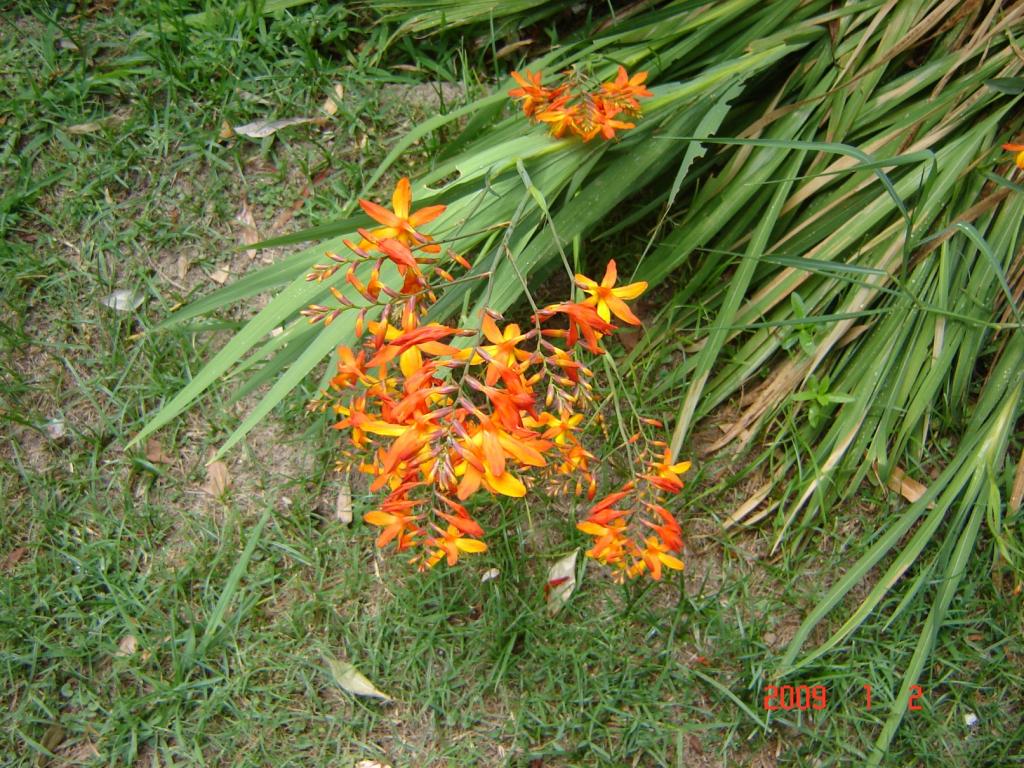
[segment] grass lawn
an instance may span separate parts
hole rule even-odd
[[[822,712],[766,712],[764,698],[786,644],[826,590],[870,545],[880,522],[906,506],[900,494],[873,490],[815,523],[811,543],[773,552],[771,530],[723,531],[720,521],[761,484],[772,463],[722,455],[703,461],[687,479],[685,572],[656,583],[615,584],[601,568],[580,558],[581,584],[562,611],[550,616],[543,591],[548,567],[587,542],[574,526],[581,511],[573,500],[536,498],[491,509],[490,551],[457,568],[418,573],[400,557],[382,557],[362,516],[372,501],[354,486],[350,526],[336,518],[342,481],[332,469],[337,437],[302,409],[316,382],[301,388],[225,458],[224,474],[211,477],[205,462],[253,404],[225,384],[138,449],[124,446],[210,356],[268,297],[264,295],[179,333],[150,333],[173,309],[290,252],[288,247],[247,252],[245,244],[339,219],[398,138],[427,117],[463,104],[494,87],[493,67],[435,41],[393,40],[363,12],[324,2],[264,16],[245,3],[187,25],[184,2],[9,3],[0,17],[0,374],[0,572],[0,765],[509,766],[832,766],[864,763],[912,654],[928,610],[892,598],[850,639],[787,682],[828,689]],[[1007,599],[983,558],[974,560],[921,685],[920,709],[908,714],[883,765],[998,767],[1024,762],[1024,643],[1020,595]],[[418,144],[374,191],[381,198],[401,173],[420,173],[451,136],[432,135]],[[393,701],[351,696],[338,685],[338,661],[353,665]],[[226,126],[297,117],[315,118],[260,138],[231,135]],[[694,446],[721,434],[714,415],[693,434]],[[650,372],[673,362],[667,353],[642,363]]]

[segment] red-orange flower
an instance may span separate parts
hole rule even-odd
[[[569,330],[566,343],[571,347],[575,345],[581,334],[585,341],[588,349],[595,354],[603,352],[597,344],[601,336],[615,330],[614,326],[599,316],[597,310],[592,306],[586,303],[575,303],[568,302],[545,307],[537,316],[542,320],[546,319],[556,313],[562,313],[568,316],[569,322]]]
[[[381,505],[364,516],[366,523],[380,527],[377,545],[421,549],[413,560],[426,569],[444,560],[454,566],[462,554],[487,551],[481,526],[460,502],[481,491],[520,498],[539,478],[551,492],[596,495],[595,458],[583,445],[578,430],[591,397],[590,371],[581,362],[580,340],[600,355],[599,339],[614,329],[612,315],[631,323],[640,322],[624,303],[647,287],[642,283],[616,287],[616,264],[611,261],[600,284],[579,274],[575,280],[589,296],[583,301],[549,305],[535,314],[535,327],[524,333],[516,323],[500,327],[494,314],[484,314],[479,332],[426,320],[437,279],[452,280],[430,257],[418,256],[410,246],[431,242],[414,226],[435,216],[439,207],[410,215],[407,179],[396,190],[393,213],[368,203],[362,207],[386,227],[374,231],[360,230],[364,243],[350,246],[356,255],[338,261],[348,265],[346,281],[373,306],[376,320],[364,323],[369,306],[359,308],[355,329],[362,348],[338,347],[335,373],[314,410],[330,408],[340,417],[336,424],[365,455],[360,460],[347,450],[338,468],[356,466],[373,478],[369,490],[388,494]],[[682,549],[682,533],[671,513],[654,503],[659,491],[683,488],[679,476],[689,464],[670,464],[669,455],[647,466],[644,485],[632,480],[594,505],[578,528],[596,539],[586,554],[613,568],[616,581],[646,573],[657,579],[664,568],[683,567],[671,553]],[[306,312],[325,322],[355,306],[331,286],[340,309],[312,305]],[[390,261],[405,282],[400,292],[382,282],[385,261]],[[452,336],[483,336],[476,346],[460,349],[446,343]],[[567,316],[568,330],[540,327],[558,313]],[[635,514],[639,502],[658,515],[656,523]],[[609,121],[621,108],[618,102],[599,105]],[[636,520],[656,535],[641,541]],[[365,285],[356,273],[369,264],[369,280]],[[549,338],[566,338],[565,349],[554,346]],[[561,102],[569,110],[579,106]]]
[[[482,486],[492,493],[515,497],[523,497],[527,489],[520,478],[508,471],[506,459],[511,458],[525,467],[538,467],[546,465],[542,453],[550,444],[537,439],[525,430],[507,431],[481,414],[479,423],[455,444],[462,461],[455,466],[455,474],[461,477],[457,490],[458,499],[465,500]]]
[[[487,545],[479,539],[462,537],[458,528],[454,525],[450,525],[445,529],[435,526],[434,527],[442,536],[429,539],[426,543],[427,546],[436,547],[435,551],[424,560],[425,567],[432,567],[446,557],[448,566],[454,566],[457,562],[461,552],[474,553],[481,553],[487,551]]]
[[[665,448],[662,460],[658,462],[651,462],[650,473],[641,475],[657,487],[671,493],[678,493],[685,486],[678,476],[689,470],[692,462],[686,461],[673,464],[669,448]]]
[[[640,109],[638,98],[649,97],[653,95],[644,85],[648,72],[640,72],[630,77],[624,67],[620,65],[618,69],[616,80],[611,83],[602,84],[602,90],[605,96],[612,99],[621,100],[634,109]]]
[[[544,428],[543,437],[554,441],[556,445],[575,444],[574,432],[582,421],[584,417],[582,413],[568,414],[557,416],[546,412],[541,414],[536,418],[524,418],[525,425],[532,428]]]
[[[597,538],[592,548],[586,552],[587,556],[592,558],[606,565],[625,565],[626,558],[636,547],[625,533],[627,525],[626,521],[620,516],[603,525],[589,521],[583,521],[577,524],[577,528],[583,532]]]
[[[557,87],[549,88],[541,85],[541,72],[528,72],[525,79],[517,72],[512,72],[512,77],[520,86],[509,91],[509,96],[520,100],[526,117],[538,122],[547,124],[552,135],[557,138],[572,134],[589,141],[600,134],[606,139],[614,138],[617,131],[635,128],[634,123],[618,119],[619,113],[624,112],[633,117],[640,115],[639,99],[653,95],[644,85],[648,73],[641,72],[630,77],[626,70],[620,66],[615,80],[601,85],[599,90],[591,86],[587,77],[574,70],[567,72],[565,80]]]
[[[525,361],[531,357],[531,353],[518,348],[518,344],[530,338],[531,334],[522,334],[517,324],[508,324],[503,331],[498,328],[494,320],[489,314],[485,314],[482,321],[481,328],[483,334],[491,345],[481,347],[481,351],[493,358],[497,365],[489,365],[486,375],[485,380],[488,385],[492,385],[498,380],[501,366],[512,367],[519,361]]]
[[[338,356],[337,375],[331,379],[330,384],[334,389],[343,390],[359,382],[366,380],[364,362],[365,364],[365,354],[362,350],[355,356],[349,347],[342,345],[337,348]]]
[[[663,543],[669,550],[681,553],[683,546],[682,532],[678,522],[667,509],[657,504],[645,503],[648,508],[658,514],[662,521],[660,525],[644,520],[643,524],[656,532]]]
[[[661,570],[663,565],[673,570],[684,570],[684,562],[670,554],[664,544],[655,537],[647,537],[646,546],[641,552],[642,561],[649,570],[652,578],[659,581],[661,577]]]
[[[423,504],[423,500],[405,498],[409,488],[402,488],[391,494],[383,504],[380,510],[374,510],[365,514],[363,518],[366,523],[384,528],[376,540],[376,545],[381,549],[398,536],[399,541],[398,550],[404,549],[411,543],[409,538],[412,534],[419,533],[421,529],[415,523],[422,516],[409,514],[416,505]]]
[[[414,212],[410,211],[412,199],[410,180],[404,176],[397,184],[392,197],[392,211],[372,202],[360,199],[358,203],[369,216],[384,226],[372,231],[373,237],[378,241],[388,238],[392,238],[409,247],[416,245],[424,245],[423,250],[432,253],[440,252],[440,246],[431,243],[431,238],[416,229],[434,220],[447,208],[442,205],[429,206]],[[375,243],[365,237],[358,247],[367,250],[375,247]]]
[[[552,97],[552,90],[541,85],[542,75],[541,71],[531,72],[527,69],[525,79],[516,71],[511,72],[511,77],[521,86],[510,90],[508,95],[513,98],[521,100],[524,114],[528,117],[533,115],[539,108],[543,109],[548,104]]]
[[[339,404],[334,406],[334,411],[346,417],[332,426],[340,430],[347,429],[351,430],[351,441],[358,448],[366,445],[366,440],[364,428],[373,419],[365,413],[366,397],[355,397],[347,407]]]

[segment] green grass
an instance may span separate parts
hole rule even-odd
[[[758,459],[708,462],[689,481],[687,572],[660,585],[616,586],[591,563],[567,608],[553,618],[545,610],[543,583],[548,566],[580,544],[573,507],[535,499],[525,513],[492,511],[491,551],[462,569],[418,574],[400,558],[379,556],[359,516],[369,502],[357,493],[352,527],[334,522],[333,437],[305,419],[298,390],[226,458],[233,484],[222,500],[203,493],[206,457],[232,432],[250,404],[232,404],[230,387],[214,388],[200,408],[157,433],[167,464],[125,445],[223,343],[222,335],[148,332],[179,302],[211,291],[216,270],[228,263],[236,276],[260,265],[236,250],[243,195],[262,233],[318,179],[287,231],[331,222],[347,211],[399,137],[430,113],[393,89],[436,77],[464,82],[470,98],[495,66],[432,43],[383,47],[392,29],[326,3],[264,15],[226,4],[206,28],[180,22],[193,6],[145,3],[46,14],[34,4],[15,5],[0,22],[0,102],[8,104],[0,149],[0,276],[2,286],[0,419],[7,439],[0,448],[0,680],[6,693],[0,715],[0,763],[14,765],[354,765],[365,758],[394,766],[858,765],[866,761],[912,657],[928,608],[910,603],[887,625],[898,598],[887,595],[853,638],[818,658],[790,681],[828,686],[829,709],[812,717],[768,715],[761,700],[788,642],[831,583],[861,557],[905,506],[899,496],[874,490],[803,525],[814,545],[771,553],[772,532],[723,533],[717,523],[780,466],[769,439]],[[1024,755],[1024,651],[1020,598],[994,584],[985,558],[975,558],[949,611],[931,663],[923,672],[924,709],[907,715],[885,759],[885,765],[1004,766]],[[315,114],[336,82],[346,89],[340,112],[324,128],[297,126],[264,140],[218,140],[221,123]],[[677,362],[690,338],[623,368],[624,386],[647,398],[651,381]],[[396,702],[354,698],[332,683],[324,657],[350,661]],[[426,166],[446,141],[432,134],[403,158],[393,174]],[[118,314],[101,302],[121,287],[144,295],[139,310]],[[584,251],[597,261],[607,249],[643,248],[643,236],[631,231]],[[714,298],[684,298],[686,318],[713,318]],[[264,298],[217,315],[222,327],[236,328]],[[680,387],[657,399],[663,416],[678,411],[684,396]],[[876,707],[864,710],[863,685],[872,685]],[[45,428],[56,419],[66,434],[55,438]],[[498,580],[480,583],[488,568],[500,569]],[[796,401],[784,417],[798,421]]]

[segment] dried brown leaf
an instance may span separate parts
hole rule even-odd
[[[155,438],[149,438],[146,443],[145,454],[146,459],[152,463],[157,464],[171,464],[174,460],[165,453],[159,441]]]
[[[240,237],[242,245],[253,245],[261,240],[251,208],[248,203],[247,198],[243,197],[241,210],[236,217],[236,221],[241,225]],[[256,250],[251,248],[246,251],[247,256],[251,259],[256,257]]]
[[[221,497],[230,488],[231,482],[230,475],[226,464],[222,461],[217,460],[207,465],[207,482],[202,489],[216,498]]]
[[[97,132],[106,128],[115,128],[127,121],[131,114],[131,109],[121,109],[110,115],[101,119],[73,125],[69,126],[64,129],[67,133],[75,135],[83,135]]]
[[[210,279],[215,282],[221,285],[227,282],[230,276],[229,266],[226,265],[219,268],[210,274]]]
[[[351,523],[353,518],[351,492],[349,484],[346,482],[341,485],[337,496],[335,514],[337,520],[342,524],[347,525]]]
[[[727,517],[722,526],[727,529],[741,522],[763,502],[769,495],[774,486],[770,482],[763,485],[759,488],[731,514]]]
[[[306,117],[297,117],[275,120],[258,120],[239,126],[234,127],[234,133],[240,135],[252,138],[264,138],[272,135],[282,129],[291,126],[316,122],[318,118]]]
[[[118,650],[114,655],[117,657],[125,657],[133,655],[138,650],[138,643],[137,638],[133,635],[126,635],[118,642]]]
[[[330,116],[334,116],[338,111],[339,105],[344,98],[344,86],[340,83],[334,85],[333,91],[324,102],[322,108],[325,113]]]
[[[332,679],[340,688],[353,695],[376,698],[386,702],[394,701],[391,697],[381,691],[352,664],[336,659],[325,657]]]
[[[89,741],[81,742],[66,750],[62,750],[63,765],[74,765],[85,764],[93,761],[102,756],[95,744]]]
[[[532,38],[527,38],[503,46],[496,51],[495,56],[498,60],[504,58],[521,49],[530,45],[534,42]]]
[[[1024,451],[1022,451],[1021,456],[1016,467],[1010,496],[1007,505],[1007,512],[1018,512],[1024,499]]]
[[[128,312],[137,309],[143,302],[145,298],[143,293],[127,289],[117,289],[110,294],[101,301],[103,305],[120,312]]]
[[[898,467],[894,467],[890,476],[887,482],[888,487],[902,496],[908,501],[913,503],[920,499],[927,490],[927,487],[906,475],[904,471]]]
[[[64,130],[68,133],[76,135],[82,135],[97,132],[102,130],[102,125],[97,122],[88,122],[69,126]]]
[[[7,572],[12,570],[25,558],[28,553],[27,547],[19,546],[9,552],[0,565],[0,570]]]

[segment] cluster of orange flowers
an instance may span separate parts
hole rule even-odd
[[[337,467],[343,471],[356,467],[372,477],[370,490],[384,494],[379,507],[363,516],[366,523],[381,528],[376,545],[414,551],[412,561],[427,569],[443,560],[453,566],[462,553],[485,552],[484,530],[464,503],[479,493],[523,497],[528,487],[542,481],[550,492],[596,495],[595,459],[579,438],[584,407],[590,402],[590,370],[579,360],[581,347],[601,355],[600,339],[613,331],[612,316],[635,326],[640,322],[625,302],[644,292],[646,282],[618,286],[615,262],[610,262],[600,283],[578,274],[575,281],[587,298],[550,305],[536,312],[527,331],[486,310],[474,330],[424,320],[439,291],[457,280],[444,267],[470,267],[467,261],[419,230],[443,212],[443,205],[412,212],[409,179],[402,179],[394,191],[391,210],[361,199],[362,210],[383,226],[373,230],[359,230],[360,243],[345,241],[349,255],[328,254],[331,264],[316,264],[307,279],[321,281],[345,268],[345,280],[366,301],[355,322],[358,347],[338,346],[337,374],[310,408],[329,410],[340,418],[333,427],[347,433],[349,445]],[[578,528],[597,539],[588,554],[631,578],[645,571],[660,579],[662,566],[681,569],[682,563],[671,554],[683,548],[679,525],[665,508],[655,503],[659,492],[676,493],[683,487],[679,477],[689,464],[672,464],[666,456],[650,463],[637,479],[597,504]],[[658,522],[641,521],[655,535],[635,542],[628,527],[632,514],[621,507],[631,493],[643,502]],[[329,323],[355,304],[333,286],[336,308],[314,305],[303,311],[310,321]]]
[[[555,87],[542,86],[542,73],[526,71],[525,77],[514,71],[510,74],[520,86],[509,91],[510,96],[521,101],[524,114],[535,121],[546,124],[554,137],[560,138],[566,135],[577,135],[587,142],[600,134],[605,140],[614,138],[617,130],[627,130],[635,127],[635,123],[619,119],[620,114],[636,120],[641,114],[639,99],[653,95],[644,85],[648,72],[641,72],[631,77],[621,65],[614,81],[602,83],[598,89],[591,87],[584,76],[576,70],[567,71],[564,81]]]

